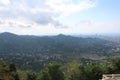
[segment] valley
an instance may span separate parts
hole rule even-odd
[[[65,64],[72,61],[78,61],[86,65],[87,64],[93,62],[93,61],[98,63],[101,64],[105,64],[106,60],[109,62],[110,60],[115,58],[119,56],[120,52],[120,47],[113,41],[100,38],[96,37],[84,37],[86,38],[80,37],[76,37],[62,34],[54,36],[36,36],[18,35],[5,32],[7,33],[1,33],[0,36],[0,60],[7,60],[7,61],[15,63],[20,69],[27,70],[33,70],[37,71],[43,69],[45,66],[47,64],[55,61]]]

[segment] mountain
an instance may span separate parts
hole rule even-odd
[[[107,49],[111,46],[107,46],[109,43],[109,41],[104,40],[96,38],[84,38],[68,36],[60,34],[61,35],[53,36],[45,36],[41,37],[37,36],[23,36],[10,33],[6,33],[8,32],[4,33],[1,33],[0,36],[0,54],[2,53],[6,54],[13,53],[42,53],[42,54],[47,53],[74,53],[72,52],[80,53],[84,52],[85,53],[92,52],[96,53],[93,51],[106,51],[102,49],[106,49],[107,52]]]
[[[38,70],[42,69],[45,65],[46,64],[50,63],[48,62],[57,61],[63,63],[65,63],[74,60],[79,60],[83,62],[83,63],[87,63],[93,59],[99,59],[99,56],[108,55],[108,53],[111,53],[111,51],[114,47],[113,43],[109,41],[97,38],[92,38],[88,37],[84,38],[80,37],[76,37],[67,35],[60,34],[55,36],[36,36],[22,35],[18,35],[10,33],[5,32],[0,34],[0,60],[6,60],[10,62],[14,62],[20,69],[32,69],[37,71]]]

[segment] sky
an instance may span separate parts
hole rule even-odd
[[[119,6],[120,0],[0,0],[0,33],[5,32],[9,32],[22,35],[47,35],[66,34],[78,34],[76,35],[83,34],[103,34],[103,33],[107,34],[111,34],[111,33],[115,34],[119,33],[120,35],[120,4]]]

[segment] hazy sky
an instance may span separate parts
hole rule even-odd
[[[120,0],[0,0],[0,32],[10,32],[20,34],[40,35],[50,35],[62,33],[65,34],[88,34],[95,33],[93,34],[108,33],[120,33]]]

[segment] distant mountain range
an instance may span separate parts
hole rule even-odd
[[[74,60],[80,61],[85,64],[89,63],[92,60],[97,60],[99,64],[100,62],[101,64],[101,57],[103,57],[104,56],[109,58],[109,53],[113,53],[110,51],[113,50],[114,46],[114,43],[103,39],[86,37],[85,38],[79,37],[68,36],[61,34],[60,34],[56,36],[41,36],[43,37],[38,36],[20,35],[13,34],[11,33],[6,32],[0,34],[0,60],[7,60],[7,61],[15,63],[20,69],[30,69],[38,71],[39,70],[43,69],[44,65],[49,63],[53,61],[64,63],[70,62]],[[119,49],[117,47],[116,50],[114,48],[114,52],[115,51]]]
[[[111,50],[111,45],[109,45],[110,43],[109,41],[96,38],[84,38],[78,37],[68,36],[61,34],[60,34],[56,36],[45,36],[39,37],[41,36],[36,36],[18,35],[6,32],[5,33],[1,33],[0,36],[0,54],[18,53],[40,53],[45,54],[43,53],[57,54],[61,54],[74,53],[78,54],[83,53],[106,53],[110,48]]]

